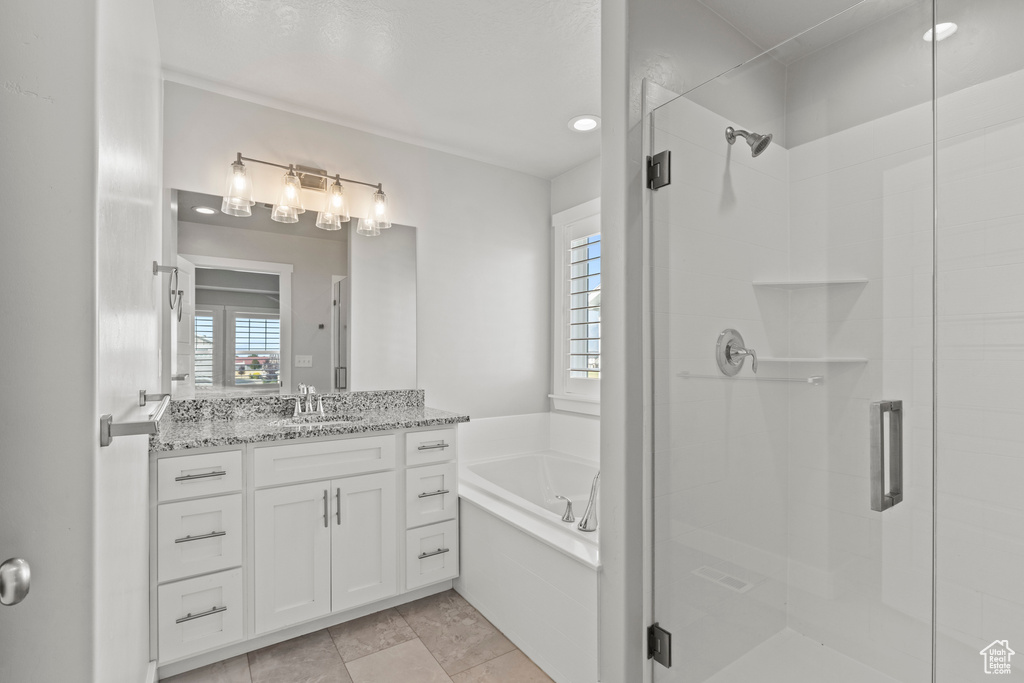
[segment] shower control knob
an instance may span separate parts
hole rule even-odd
[[[742,337],[736,330],[729,328],[720,333],[716,347],[716,360],[721,371],[728,376],[735,376],[741,370],[746,357],[750,357],[752,361],[752,369],[755,374],[758,368],[757,354],[755,350],[746,347]]]

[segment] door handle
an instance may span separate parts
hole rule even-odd
[[[903,500],[903,418],[902,401],[880,401],[871,404],[870,416],[871,426],[870,443],[871,493],[871,510],[880,512],[890,508]],[[889,489],[885,488],[885,476],[888,471]],[[886,439],[886,414],[888,414],[888,439]],[[885,463],[888,451],[888,465]]]
[[[30,587],[31,573],[29,564],[26,560],[18,558],[12,558],[3,562],[0,566],[0,604],[9,606],[18,604],[27,596]]]

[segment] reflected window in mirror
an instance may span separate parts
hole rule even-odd
[[[255,391],[278,391],[280,387],[281,343],[280,314],[277,310],[218,306],[197,307],[195,318],[195,377],[197,391],[207,390],[240,389]]]

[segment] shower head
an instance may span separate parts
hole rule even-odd
[[[750,132],[743,130],[737,130],[730,126],[726,130],[726,139],[730,145],[734,144],[737,136],[743,137],[751,148],[752,157],[756,157],[763,153],[772,141],[773,135],[769,133],[765,135]]]

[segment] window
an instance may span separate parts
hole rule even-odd
[[[599,233],[569,241],[569,272],[568,333],[569,349],[568,360],[569,378],[574,379],[600,379],[601,248]]]
[[[214,383],[214,356],[215,352],[214,323],[214,315],[212,311],[204,311],[196,310],[194,319],[195,323],[195,345],[194,370],[195,386],[200,387],[212,387]]]
[[[195,342],[194,375],[197,388],[222,389],[226,388],[279,389],[280,383],[281,350],[280,346],[281,328],[279,312],[270,310],[242,309],[219,305],[208,305],[195,311]]]
[[[551,396],[556,410],[566,410],[595,415],[599,413],[601,366],[601,273],[602,253],[599,200],[595,200],[553,216],[553,258],[554,278],[553,297],[553,392]]]
[[[233,372],[233,382],[234,386],[279,384],[280,360],[280,320],[278,315],[262,315],[250,312],[236,312],[231,317],[234,339]]]

